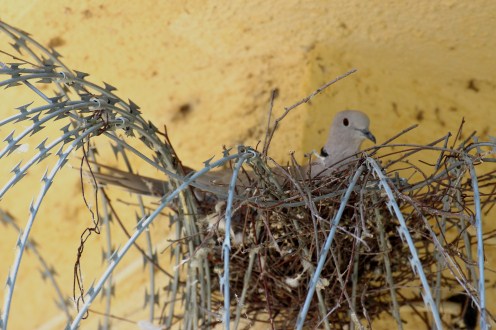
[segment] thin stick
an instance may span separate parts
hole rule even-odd
[[[284,113],[279,117],[275,120],[273,128],[270,132],[269,136],[266,140],[266,145],[264,145],[264,154],[266,155],[268,151],[270,144],[274,134],[277,129],[280,122],[288,115],[290,111],[302,104],[307,103],[314,97],[322,92],[330,86],[343,79],[356,72],[358,69],[351,69],[351,70],[342,75],[339,76],[328,82],[320,87],[308,96],[304,98],[292,105],[284,108]]]
[[[268,115],[266,132],[264,142],[262,155],[267,156],[267,153],[269,145],[270,140],[269,139],[269,135],[271,131],[270,126],[274,102],[275,99],[278,95],[278,90],[274,89],[271,94],[271,96],[269,104],[269,111]]]

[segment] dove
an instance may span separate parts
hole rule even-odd
[[[334,169],[342,166],[352,161],[360,150],[362,143],[367,139],[376,144],[376,139],[369,129],[370,121],[366,114],[357,110],[345,110],[336,114],[331,125],[326,143],[322,148],[318,161],[310,165],[311,169],[311,178],[320,175],[328,175]]]
[[[300,168],[300,172],[308,179],[329,175],[334,171],[343,167],[355,160],[363,142],[368,139],[375,144],[376,140],[369,128],[370,120],[366,114],[357,110],[346,110],[337,113],[331,124],[326,142],[316,161]],[[120,187],[131,192],[143,195],[164,196],[167,192],[168,183],[164,180],[143,176],[101,164],[96,164],[107,173],[95,172],[90,175],[101,185],[112,185]],[[195,181],[204,186],[214,186],[221,189],[220,191],[226,194],[233,170],[221,170],[210,172]],[[242,185],[248,186],[247,180],[253,173],[248,172],[240,174],[238,181]],[[187,174],[195,170],[188,167],[183,167]],[[273,169],[275,174],[281,174],[279,169]],[[280,175],[283,179],[286,176]]]

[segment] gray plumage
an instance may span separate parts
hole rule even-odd
[[[357,154],[360,150],[362,144],[367,138],[375,143],[376,141],[369,129],[369,117],[364,113],[357,110],[347,110],[337,113],[330,127],[327,140],[321,152],[321,156],[316,161],[309,165],[301,168],[303,175],[308,178],[320,177],[331,174],[333,170],[345,166],[355,159]],[[108,184],[120,187],[131,192],[145,195],[162,196],[166,194],[168,190],[168,183],[163,180],[142,176],[117,169],[112,167],[98,164],[108,173],[93,173],[99,184]],[[209,186],[210,184],[215,192],[215,190],[227,193],[227,189],[232,173],[233,172],[224,170],[210,172],[198,179],[198,183]],[[246,174],[240,174],[239,182],[243,184],[247,184],[247,179]],[[186,168],[187,172],[193,169]],[[278,170],[273,170],[278,175]],[[281,179],[286,176],[280,175]],[[253,173],[248,173],[249,177]]]
[[[333,169],[343,166],[354,160],[355,156],[360,150],[362,144],[367,138],[375,143],[376,139],[372,134],[369,129],[370,120],[366,114],[357,110],[347,110],[337,113],[331,125],[326,143],[322,149],[320,159],[311,165],[311,177],[329,175]]]

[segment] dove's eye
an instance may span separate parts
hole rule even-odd
[[[346,118],[343,119],[343,124],[344,126],[348,126],[349,124],[349,120]]]

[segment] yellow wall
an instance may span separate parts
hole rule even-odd
[[[287,160],[289,150],[296,150],[300,160],[304,152],[320,148],[325,138],[327,127],[334,113],[345,108],[362,109],[372,118],[371,128],[380,142],[414,123],[421,123],[416,132],[401,138],[402,142],[425,143],[456,129],[464,116],[467,122],[465,133],[473,130],[495,136],[496,104],[496,1],[488,0],[475,2],[441,1],[366,1],[353,0],[317,1],[252,1],[248,3],[232,1],[106,1],[90,0],[69,2],[61,0],[37,1],[1,0],[0,19],[30,33],[42,44],[54,46],[70,68],[90,73],[90,80],[97,82],[105,81],[117,87],[120,95],[140,105],[144,115],[158,126],[167,125],[171,139],[184,163],[195,166],[221,151],[222,145],[232,146],[241,143],[254,146],[264,135],[270,90],[276,88],[280,91],[274,107],[277,112],[302,98],[327,81],[353,68],[359,71],[331,88],[311,103],[296,110],[284,121],[272,147],[273,156],[279,160]],[[83,221],[90,221],[80,199],[77,173],[64,171],[64,185],[59,183],[58,189],[67,189],[68,199],[51,198],[42,212],[43,224],[36,227],[36,238],[49,259],[60,265],[57,269],[65,289],[72,286],[72,266]],[[35,294],[40,286],[30,286],[30,274],[36,270],[36,264],[23,266],[10,325],[12,329],[30,329],[44,324],[57,315],[49,297],[26,298],[25,294]],[[24,223],[27,212],[25,204],[18,204],[21,195],[6,197],[0,206],[6,205]],[[0,241],[3,262],[0,269],[4,275],[13,258],[14,240]],[[141,287],[136,294],[138,305],[118,306],[132,319],[139,319],[134,312],[142,307],[143,293]],[[21,105],[14,99],[2,100],[2,111]],[[23,192],[28,204],[35,192]],[[61,252],[60,245],[65,239],[69,248]],[[9,50],[9,46],[0,43],[0,50]],[[187,105],[191,111],[180,112]],[[9,170],[1,168],[2,176]]]

